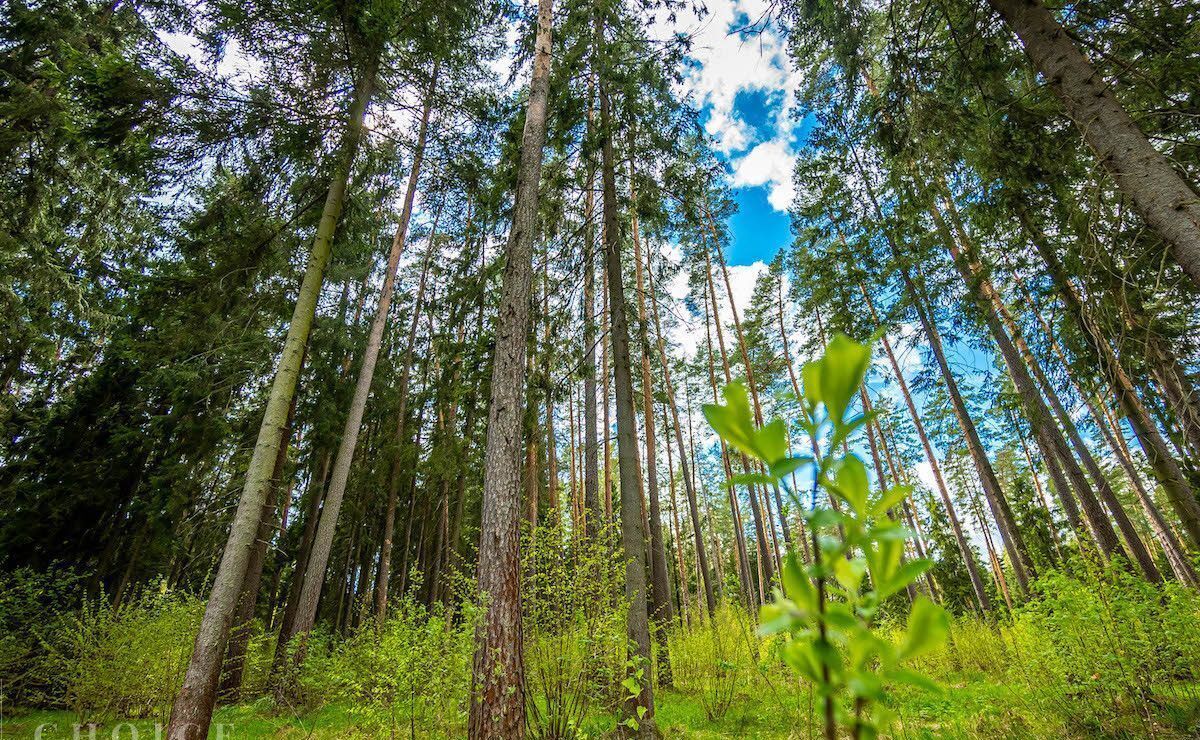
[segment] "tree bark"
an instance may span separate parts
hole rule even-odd
[[[1103,79],[1041,0],[986,0],[1004,19],[1019,38],[1036,69],[1047,81],[1089,146],[1140,215],[1166,242],[1173,258],[1196,285],[1200,285],[1200,200],[1193,189],[1171,165],[1167,157],[1155,149],[1115,96],[1110,83]]]
[[[389,319],[399,261],[404,249],[419,177],[426,130],[439,68],[436,62],[430,80],[414,159],[407,186],[405,200],[390,251],[380,297],[369,331],[362,361],[340,442],[312,549],[290,639],[310,633],[316,619],[317,609],[340,512],[346,491],[385,329]]]
[[[378,59],[377,55],[368,62],[357,79],[347,123],[339,147],[336,164],[282,352],[271,387],[263,419],[245,477],[245,483],[201,623],[181,689],[175,698],[167,728],[168,740],[191,740],[207,737],[213,711],[221,663],[269,488],[286,418],[297,383],[301,360],[312,325],[325,271],[331,256],[333,238],[343,207],[349,176],[361,137],[364,116],[374,89]]]
[[[648,316],[640,237],[636,210],[637,204],[632,160],[630,166],[631,233],[634,251],[638,322],[638,336],[641,347],[641,372],[647,490],[649,502],[649,542],[652,581],[650,594],[651,614],[656,630],[657,672],[660,685],[668,687],[673,684],[667,647],[667,633],[674,618],[662,525],[662,518],[657,475],[657,441],[650,359],[651,348],[648,329]]]
[[[773,578],[772,563],[772,556],[756,488],[752,485],[747,485],[747,497],[750,505],[757,543],[759,584],[756,597],[759,604],[765,603],[766,593]],[[723,331],[720,320],[713,276],[711,258],[707,250],[704,252],[708,286],[712,308],[712,323],[715,329],[726,383],[732,382],[729,359],[726,351]],[[742,453],[741,458],[743,473],[753,473],[748,457]]]
[[[703,588],[708,616],[712,618],[716,607],[712,584],[710,580],[708,560],[704,545],[696,492],[687,460],[687,449],[683,437],[668,356],[666,350],[654,280],[653,266],[648,252],[646,266],[658,353],[663,375],[663,381],[680,460],[680,467],[691,520],[694,545]]]
[[[381,553],[376,574],[374,594],[374,613],[380,627],[386,616],[388,603],[392,552],[396,511],[402,478],[401,474],[407,437],[407,419],[411,369],[418,325],[423,311],[428,274],[435,248],[435,240],[443,204],[439,204],[435,214],[412,308],[412,314],[400,366],[400,376],[397,387],[398,406],[393,458],[388,480],[388,493],[384,515]],[[422,153],[424,138],[420,137],[421,147]]]
[[[931,208],[930,213],[972,300],[976,304],[1008,370],[1044,458],[1056,458],[1068,480],[1055,480],[1059,495],[1065,501],[1073,490],[1078,497],[1093,540],[1104,556],[1109,557],[1121,547],[1118,539],[1086,476],[1056,425],[1025,362],[1012,341],[991,301],[991,284],[979,281],[972,266],[974,259],[962,251],[969,247],[957,245],[938,209]]]
[[[1005,305],[1000,295],[984,272],[984,267],[967,238],[952,201],[947,197],[945,204],[963,251],[952,254],[972,292],[978,291],[980,305],[990,325],[998,318],[1006,328],[1020,360],[1036,380],[1058,421],[1108,509],[1110,515],[1121,531],[1126,543],[1126,550],[1146,578],[1152,582],[1161,582],[1161,575],[1114,491],[1079,433],[1077,428],[1023,337],[1020,327]],[[1106,520],[1101,523],[1091,521],[1093,516],[1103,519],[1104,511],[1089,489],[1080,491],[1076,482],[1077,490],[1094,533],[1101,530],[1106,541],[1111,531],[1111,524]],[[1070,461],[1062,460],[1066,466],[1076,461],[1067,450]]]
[[[524,402],[533,248],[536,235],[540,179],[546,131],[552,39],[552,0],[539,0],[535,51],[517,175],[517,184],[496,334],[496,341],[488,413],[478,572],[479,592],[487,601],[486,612],[477,629],[468,731],[471,739],[523,738],[525,729],[525,692],[520,592],[519,507],[521,424]]]
[[[904,377],[899,362],[885,332],[882,337],[882,342],[905,403],[921,444],[935,482],[935,486],[945,507],[952,531],[968,572],[977,603],[982,613],[989,611],[991,607],[973,552],[965,536],[952,499],[942,474],[941,467],[920,417],[907,382]],[[874,322],[879,327],[883,326],[871,298],[864,285],[859,285]]]
[[[1007,501],[987,455],[945,355],[940,335],[923,302],[923,297],[906,269],[901,271],[906,287],[912,299],[913,306],[939,368],[958,423],[963,432],[973,462],[979,475],[982,488],[1000,532],[1003,543],[1022,591],[1027,591],[1029,578],[1027,551]]]
[[[1158,481],[1163,487],[1184,528],[1193,547],[1200,547],[1200,502],[1178,463],[1172,455],[1168,444],[1154,424],[1125,370],[1121,360],[1108,342],[1106,336],[1092,320],[1079,295],[1072,284],[1060,260],[1032,223],[1026,211],[1020,211],[1019,216],[1044,262],[1059,294],[1068,310],[1080,327],[1095,356],[1093,362],[1106,378],[1145,452]]]

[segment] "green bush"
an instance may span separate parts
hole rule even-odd
[[[85,721],[119,718],[155,718],[165,722],[187,666],[204,604],[201,600],[168,590],[164,584],[135,595],[120,607],[113,607],[106,597],[86,602],[78,612],[61,616],[43,633],[41,657],[38,662],[44,683],[53,688],[51,695]]]
[[[315,633],[299,676],[304,695],[311,705],[342,705],[365,726],[394,733],[404,727],[417,728],[437,736],[451,737],[464,735],[477,611],[469,602],[463,608],[457,621],[449,620],[439,607],[431,612],[408,596],[396,603],[381,628],[370,622],[344,640],[334,641]]]

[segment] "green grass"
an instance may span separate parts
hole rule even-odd
[[[1148,721],[1129,712],[1123,721],[1103,727],[1070,726],[1058,705],[1067,698],[1031,693],[1027,687],[998,684],[979,675],[964,675],[937,694],[898,693],[891,707],[899,716],[888,737],[900,739],[953,738],[1023,739],[1028,738],[1192,738],[1200,724],[1200,697],[1195,686],[1181,686],[1155,693],[1158,712]],[[657,693],[657,722],[663,738],[786,740],[814,737],[820,734],[819,707],[814,705],[810,719],[807,692],[779,685],[755,695],[739,694],[723,717],[709,718],[699,696],[663,689]],[[328,705],[303,715],[276,713],[269,701],[263,701],[222,708],[217,712],[210,738],[219,738],[218,726],[225,725],[226,740],[265,738],[281,740],[388,737],[388,727],[366,722],[361,714],[341,705]],[[74,739],[73,726],[79,720],[69,711],[5,712],[2,739],[34,738],[38,725],[45,725],[43,740]],[[584,729],[588,737],[604,737],[615,728],[615,717],[600,711],[589,717]],[[445,734],[398,719],[395,737],[436,738]],[[139,740],[156,737],[154,719],[132,720]],[[96,738],[108,740],[120,722],[110,721],[97,724]],[[132,738],[128,725],[123,725],[119,737]],[[86,726],[79,737],[89,738]]]

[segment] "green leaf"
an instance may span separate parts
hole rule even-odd
[[[949,621],[944,609],[923,596],[915,600],[909,614],[905,636],[900,649],[901,658],[910,658],[930,651],[938,646],[945,640],[949,630]]]
[[[718,435],[737,450],[753,456],[758,457],[755,440],[756,434],[746,389],[741,383],[734,382],[726,385],[724,389],[725,405],[705,404],[702,409],[705,417]]]
[[[861,558],[846,559],[840,558],[833,563],[834,574],[839,583],[851,593],[857,593],[866,571],[866,562]]]
[[[723,487],[730,488],[738,486],[759,485],[766,485],[770,486],[776,484],[776,479],[768,475],[760,473],[741,473],[733,476],[728,480],[723,483]]]
[[[871,352],[870,347],[855,342],[839,332],[829,343],[821,360],[820,387],[824,403],[835,424],[840,424],[853,397],[862,383],[870,363]]]
[[[773,464],[770,469],[771,475],[778,479],[782,479],[789,474],[805,466],[814,462],[813,456],[794,456],[782,459]]]
[[[785,560],[782,577],[785,595],[803,609],[811,611],[815,610],[817,606],[817,596],[816,591],[804,567],[794,553],[789,553]]]
[[[805,678],[815,684],[819,685],[823,684],[821,665],[812,643],[805,640],[792,640],[785,645],[783,652],[784,661],[790,665]]]
[[[867,502],[869,494],[869,482],[865,466],[860,458],[853,454],[844,457],[836,472],[833,489],[853,510],[856,514],[863,515],[867,513]]]
[[[804,364],[801,370],[802,379],[804,386],[804,392],[805,400],[810,404],[814,406],[823,402],[823,395],[821,387],[822,364],[822,360],[815,360]]]
[[[852,696],[873,701],[881,700],[884,695],[884,688],[882,680],[873,673],[865,672],[851,676],[846,683]]]
[[[897,485],[887,489],[883,495],[872,504],[871,513],[877,516],[883,514],[899,503],[907,498],[912,489],[910,485]]]
[[[787,439],[785,423],[779,419],[774,419],[756,432],[754,436],[754,442],[758,457],[769,465],[784,460],[787,456]]]
[[[623,680],[621,685],[628,691],[630,696],[638,696],[641,692],[641,685],[634,677],[628,676]]]

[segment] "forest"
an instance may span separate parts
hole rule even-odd
[[[535,738],[1200,738],[1200,113],[1200,1],[1155,0],[9,0],[0,14],[0,738]]]

